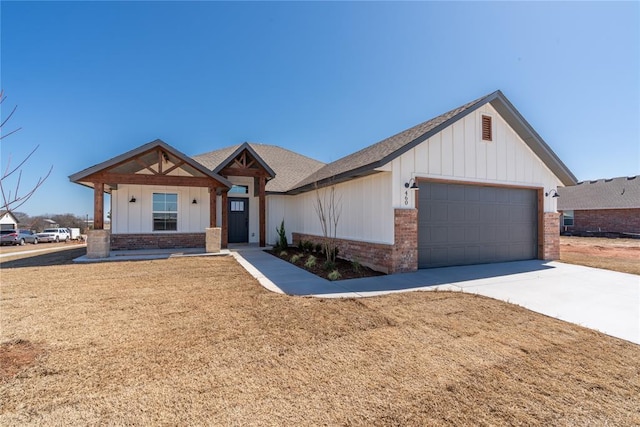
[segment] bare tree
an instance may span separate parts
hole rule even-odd
[[[334,263],[337,253],[337,230],[342,210],[341,197],[336,195],[336,190],[334,185],[320,189],[316,182],[315,191],[316,198],[314,207],[321,225],[322,232],[324,238],[322,243],[327,263]]]
[[[0,194],[2,198],[0,208],[0,210],[7,211],[14,211],[27,202],[36,191],[46,180],[51,174],[53,168],[53,164],[44,177],[39,177],[35,185],[31,186],[29,185],[26,190],[21,188],[22,180],[22,169],[39,147],[38,144],[27,156],[13,165],[11,155],[9,155],[6,161],[6,166],[4,167],[0,176]],[[12,118],[17,108],[17,104],[0,124],[0,141],[18,131],[22,128],[16,128],[4,134],[4,129],[8,122]],[[4,91],[0,90],[0,108],[6,98]]]

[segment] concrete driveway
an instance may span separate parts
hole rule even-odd
[[[430,269],[409,273],[331,282],[320,278],[262,251],[241,251],[233,254],[241,263],[267,289],[292,295],[308,295],[322,297],[363,297],[418,290],[452,290],[478,294],[516,304],[536,312],[600,331],[609,335],[640,344],[640,276],[568,264],[535,260],[504,263]]]

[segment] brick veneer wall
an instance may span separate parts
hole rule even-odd
[[[640,233],[640,209],[604,209],[602,210],[578,210],[574,211],[574,227],[568,227],[569,230],[582,231],[622,232],[635,233]]]
[[[542,245],[543,253],[538,256],[545,260],[556,260],[560,258],[560,241],[559,234],[560,214],[552,212],[545,212],[543,218],[543,234],[542,232],[543,241]]]
[[[405,272],[416,271],[418,268],[418,209],[395,209],[394,216],[394,246],[392,252],[392,272]]]
[[[111,234],[111,250],[153,249],[195,248],[205,248],[205,232],[201,233],[170,233],[148,234]]]
[[[343,259],[356,260],[361,264],[377,271],[388,273],[392,272],[392,253],[393,245],[366,242],[344,239],[336,239],[336,244],[339,251],[338,256]],[[310,241],[315,244],[322,243],[325,237],[301,233],[293,232],[292,235],[293,244],[298,246],[301,241]]]
[[[367,242],[344,239],[336,239],[340,257],[349,260],[357,260],[360,264],[385,273],[395,273],[413,271],[417,270],[418,261],[417,234],[417,209],[396,209],[394,213],[394,245]],[[292,232],[293,245],[297,245],[302,241],[310,241],[315,244],[320,243],[325,239],[321,236]]]

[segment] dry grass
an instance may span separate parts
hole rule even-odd
[[[563,262],[623,272],[640,275],[640,239],[617,239],[585,237],[578,237],[560,236],[560,260]]]
[[[640,347],[608,336],[481,296],[443,292],[414,292],[373,298],[335,300],[282,296],[265,291],[231,258],[185,258],[168,260],[37,267],[3,268],[0,308],[1,336],[5,349],[26,342],[39,352],[0,382],[0,425],[122,424],[331,425],[640,425]]]

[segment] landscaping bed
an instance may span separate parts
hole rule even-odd
[[[337,257],[335,261],[330,266],[326,265],[326,257],[320,250],[303,250],[297,247],[292,246],[285,249],[274,249],[265,251],[283,260],[293,264],[318,276],[332,281],[367,277],[379,276],[385,274],[361,265],[355,261],[350,261]]]

